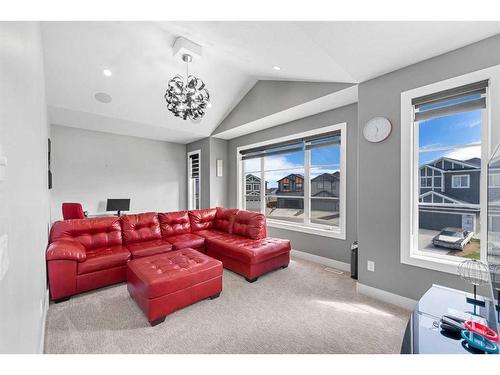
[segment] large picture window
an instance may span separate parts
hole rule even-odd
[[[498,75],[494,68],[466,75],[402,93],[401,100],[401,262],[456,274],[458,264],[467,259],[479,259],[486,260],[487,200],[488,181],[487,166],[489,155],[491,108],[491,79]]]
[[[339,124],[316,131],[304,133],[238,149],[239,167],[240,208],[261,212],[267,216],[269,225],[328,236],[341,238],[345,237],[345,124]],[[249,186],[259,186],[258,190],[249,188]]]

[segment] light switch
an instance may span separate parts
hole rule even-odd
[[[4,278],[7,272],[9,266],[8,247],[8,236],[7,234],[3,234],[0,238],[0,281]]]
[[[367,270],[373,272],[375,271],[375,262],[373,261],[368,260],[367,263]]]

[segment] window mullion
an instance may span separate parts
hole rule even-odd
[[[260,204],[260,212],[264,214],[265,216],[266,212],[266,192],[265,169],[265,161],[264,157],[260,157],[260,177],[261,181],[260,188],[260,193],[261,197]]]
[[[306,148],[304,158],[304,178],[303,187],[304,197],[303,201],[304,205],[304,221],[305,225],[310,224],[310,205],[311,207],[310,190],[311,185],[310,176],[310,167],[311,165],[310,160],[310,156],[311,150],[307,149]]]

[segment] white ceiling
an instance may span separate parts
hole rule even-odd
[[[500,22],[259,22],[44,22],[42,26],[46,74],[47,96],[50,120],[56,124],[185,143],[210,135],[217,126],[258,79],[323,81],[332,82],[360,82],[500,33]],[[196,123],[175,118],[166,108],[163,97],[167,81],[176,74],[184,74],[186,65],[172,56],[171,46],[176,36],[184,36],[203,46],[203,58],[192,64],[190,70],[205,81],[210,92],[213,105],[202,120]],[[94,100],[95,92],[107,92],[114,100],[107,105]],[[109,68],[114,75],[106,78],[102,73],[103,68]],[[281,71],[272,70],[273,65],[281,66]]]

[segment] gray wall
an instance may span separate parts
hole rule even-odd
[[[359,279],[361,283],[414,299],[418,299],[434,282],[456,288],[465,288],[464,284],[457,276],[406,265],[400,264],[400,93],[404,91],[495,65],[500,63],[500,36],[496,36],[451,52],[422,62],[360,84],[359,89],[359,197],[358,228],[360,247],[360,256]],[[362,126],[374,116],[386,116],[394,126],[390,138],[379,144],[368,143],[362,136]],[[376,262],[375,272],[367,272],[367,260],[372,260]]]
[[[92,214],[105,212],[106,198],[131,198],[130,212],[172,211],[186,208],[186,145],[133,137],[52,125],[51,129],[53,186],[52,194],[52,219],[61,219],[61,202],[81,202],[85,210]]]
[[[42,350],[45,304],[47,294],[45,264],[45,251],[50,220],[49,213],[49,192],[47,186],[47,145],[48,131],[43,70],[39,24],[34,22],[0,22],[0,128],[0,140],[4,154],[8,159],[5,181],[0,181],[0,236],[8,234],[8,248],[0,252],[0,275],[5,274],[0,281],[0,353],[36,353]],[[2,371],[8,372],[4,365]]]
[[[273,139],[330,125],[346,122],[347,126],[347,211],[346,241],[281,229],[269,228],[269,236],[291,239],[293,249],[302,251],[344,262],[350,262],[350,244],[356,239],[357,225],[356,217],[357,207],[356,197],[357,183],[356,167],[357,161],[357,104],[350,105],[301,119],[230,140],[228,149],[229,165],[229,206],[237,207],[237,147]]]
[[[224,208],[227,204],[228,178],[228,141],[211,137],[210,140],[210,206],[215,207],[219,206]],[[216,170],[216,163],[217,159],[221,159],[223,164],[223,172],[221,177],[217,177]]]
[[[187,145],[187,152],[197,150],[201,150],[201,208],[206,208],[219,206],[226,207],[228,201],[227,197],[228,183],[228,141],[211,137],[208,137],[201,140],[191,143]],[[220,178],[216,176],[216,162],[217,158],[223,160],[223,174]]]
[[[252,88],[242,99],[240,102],[222,122],[213,133],[215,135],[222,132],[256,120],[290,108],[321,97],[346,88],[352,86],[352,83],[336,83],[314,82],[286,81],[259,80]]]

